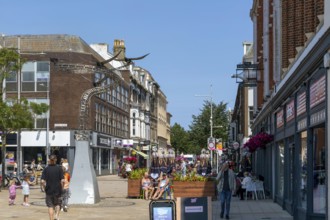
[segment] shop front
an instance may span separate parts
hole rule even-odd
[[[327,149],[326,140],[326,121],[327,117],[325,97],[326,97],[326,77],[323,70],[319,68],[310,78],[306,83],[288,97],[279,110],[274,113],[276,122],[275,133],[275,172],[275,201],[291,214],[295,216],[295,219],[325,219],[327,199],[327,189],[326,184],[327,180],[326,163],[326,155]]]
[[[24,166],[24,164],[30,164],[33,159],[38,163],[39,161],[44,167],[47,163],[46,148],[46,135],[47,135],[46,131],[21,131],[21,147],[16,147],[16,158],[22,158],[21,162],[21,166]],[[50,131],[48,134],[50,153],[56,155],[58,159],[57,163],[60,163],[61,159],[64,158],[68,160],[71,169],[72,169],[74,158],[74,141],[73,132],[69,131]],[[21,153],[21,155],[17,154]]]
[[[327,185],[328,179],[327,160],[328,149],[327,140],[328,127],[327,94],[327,88],[326,84],[327,80],[326,70],[319,63],[310,74],[306,76],[304,81],[297,81],[297,84],[292,84],[294,89],[286,88],[285,96],[282,96],[280,100],[273,100],[274,106],[270,106],[267,112],[262,119],[258,119],[254,125],[254,133],[260,132],[263,127],[275,136],[270,150],[266,149],[265,153],[256,151],[253,169],[257,168],[258,174],[271,170],[271,176],[266,176],[265,181],[265,188],[269,189],[270,194],[273,200],[295,217],[294,219],[304,220],[311,219],[325,219],[327,214],[328,201],[327,197],[328,193],[328,189]],[[272,162],[266,163],[262,157],[268,156]],[[272,118],[266,127],[265,122],[267,118]],[[272,153],[272,155],[267,155],[267,150]]]

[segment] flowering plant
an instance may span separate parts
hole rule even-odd
[[[271,142],[273,139],[273,135],[265,133],[266,132],[261,132],[257,134],[249,139],[243,146],[244,148],[248,148],[249,152],[253,152],[259,148],[265,148],[267,144]]]
[[[183,159],[185,158],[182,156],[177,156],[176,158],[175,156],[175,161],[178,162],[182,160]]]
[[[127,157],[123,159],[125,163],[135,163],[137,161],[136,157]]]

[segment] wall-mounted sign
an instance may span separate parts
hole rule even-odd
[[[97,144],[98,146],[111,147],[111,138],[106,136],[98,135],[97,136]]]
[[[325,109],[324,109],[320,111],[315,113],[310,116],[310,123],[311,125],[315,125],[321,123],[325,121],[325,118],[326,114]]]
[[[276,122],[277,128],[279,128],[283,126],[284,125],[283,110],[284,109],[280,110],[281,111],[277,112],[276,117]]]
[[[297,127],[298,132],[299,131],[303,130],[307,128],[307,118],[305,118],[303,119],[299,121],[298,120]]]
[[[298,116],[306,112],[306,92],[302,92],[304,93],[299,94],[297,98],[297,116]]]
[[[123,139],[122,141],[122,145],[125,146],[133,146],[134,143],[132,139]]]
[[[64,123],[56,123],[55,122],[54,127],[68,127],[68,124]]]
[[[320,103],[325,100],[326,92],[326,88],[325,75],[318,80],[313,83],[310,88],[310,108],[312,108]]]
[[[286,122],[288,122],[293,119],[294,119],[295,110],[294,107],[295,107],[294,104],[294,99],[290,101],[286,106]]]

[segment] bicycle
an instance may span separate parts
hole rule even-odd
[[[4,187],[8,187],[9,184],[11,180],[15,180],[16,185],[21,185],[21,181],[19,177],[18,177],[12,173],[8,174],[5,174],[4,185]],[[2,185],[2,180],[1,183]]]

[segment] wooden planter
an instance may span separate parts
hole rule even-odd
[[[141,180],[139,179],[128,179],[128,185],[127,183],[128,188],[127,193],[127,197],[138,197],[140,196],[141,188],[142,187],[141,184]]]
[[[192,182],[180,181],[173,181],[172,187],[173,187],[174,194],[174,198],[181,197],[210,197],[214,198],[216,197],[215,190],[215,182],[213,181],[205,181],[207,182],[199,181]]]

